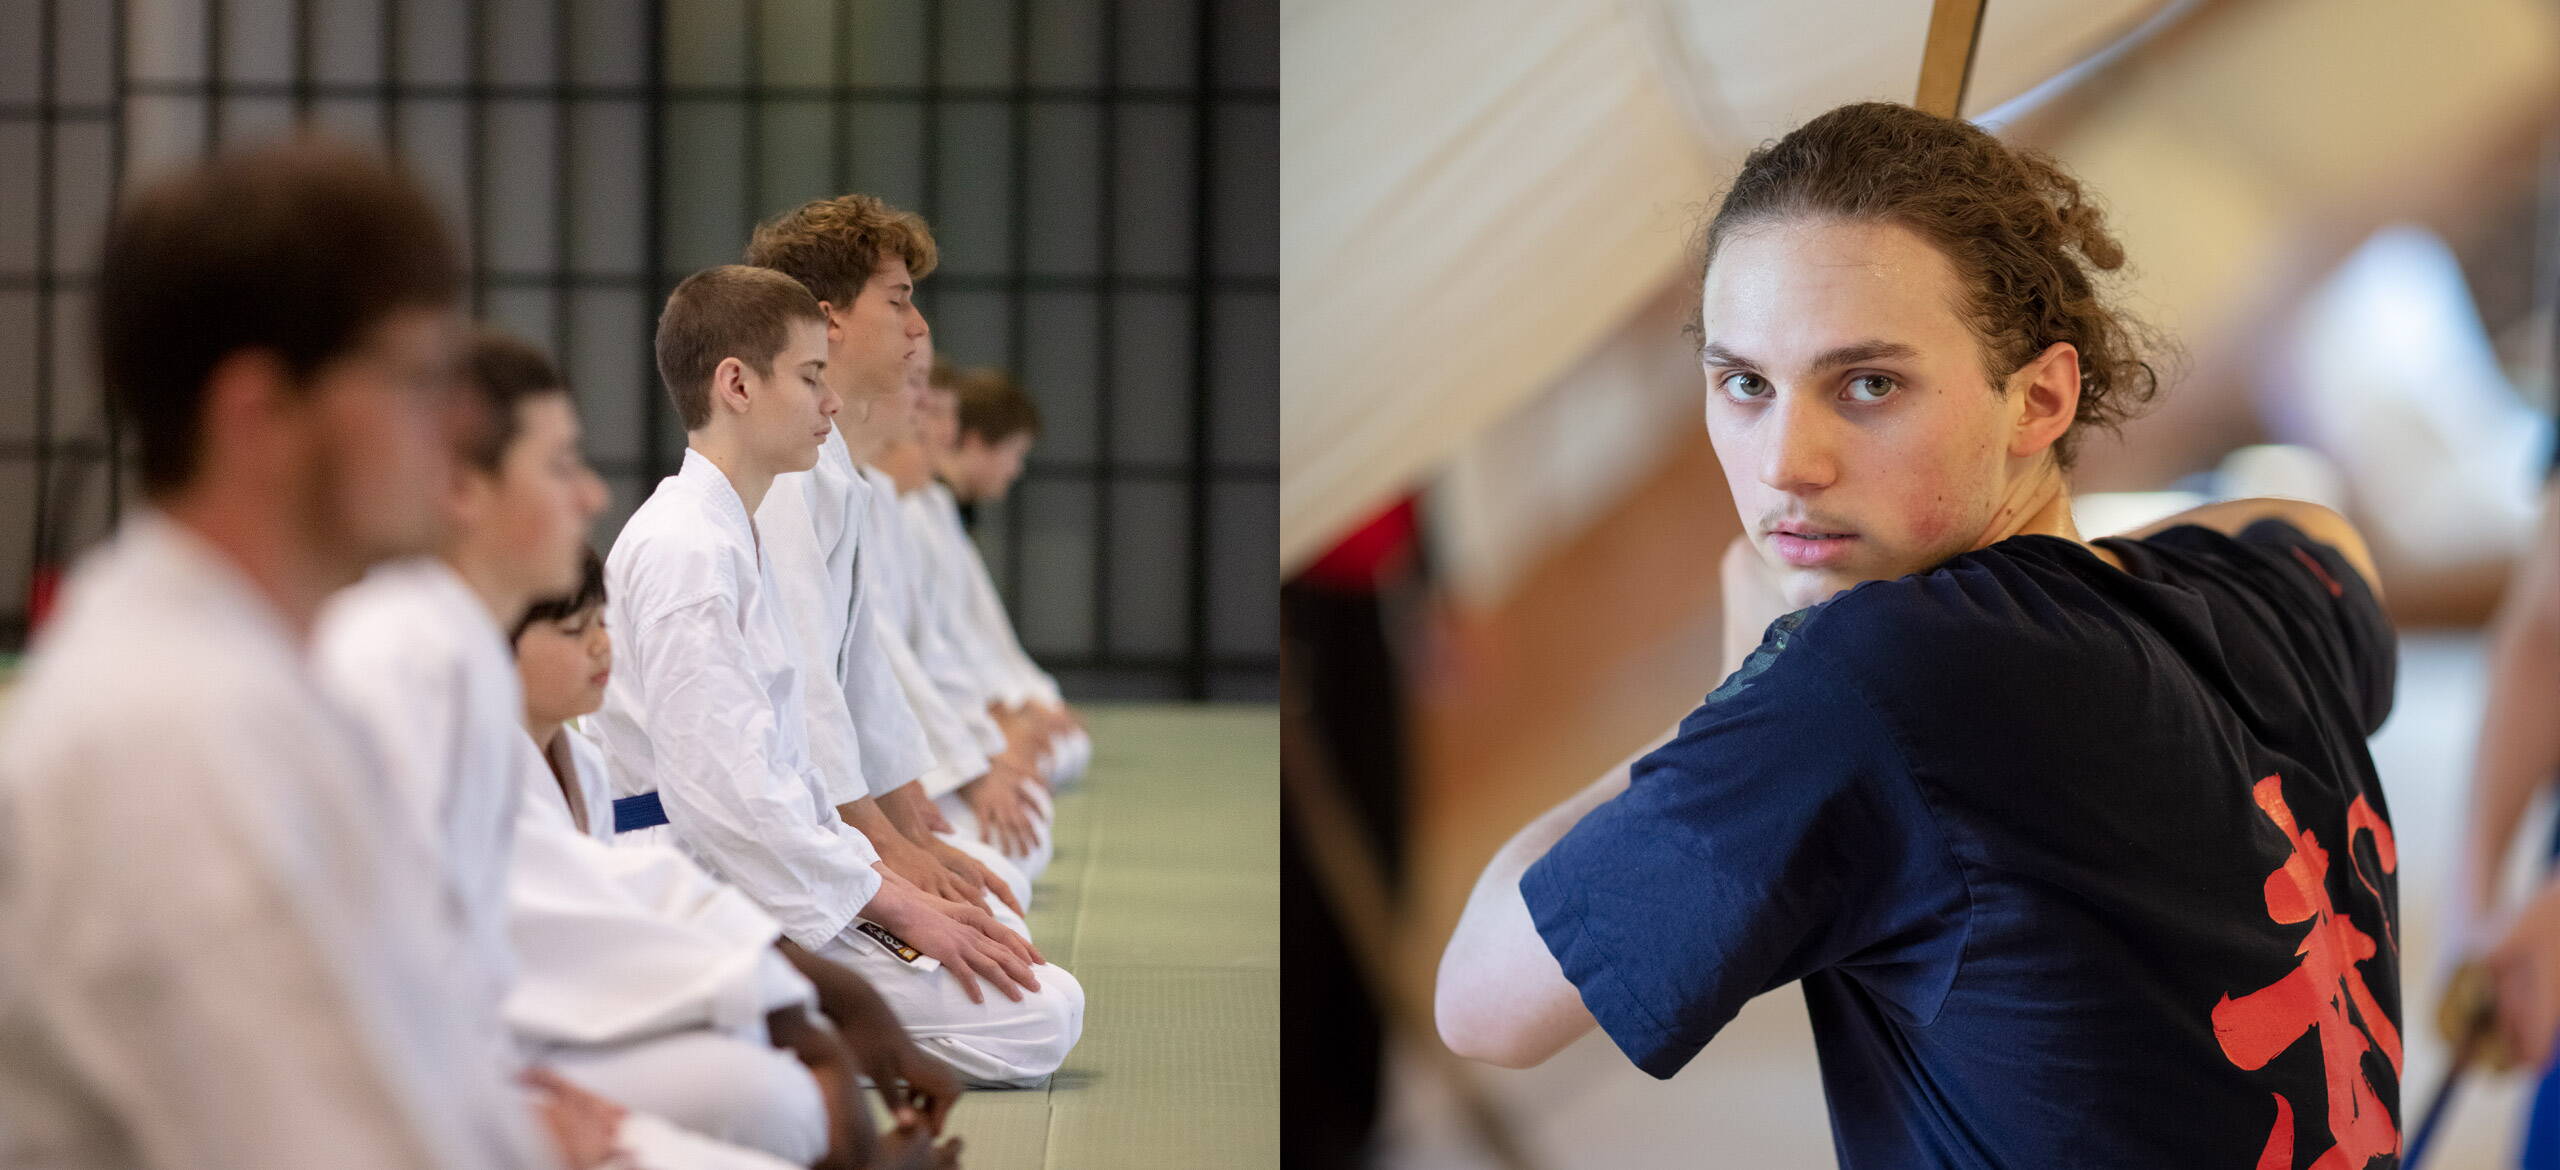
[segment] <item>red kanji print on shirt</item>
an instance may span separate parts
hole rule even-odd
[[[2316,1031],[2325,1073],[2327,1114],[2333,1146],[2309,1164],[2311,1170],[2361,1170],[2372,1157],[2396,1153],[2400,1139],[2396,1126],[2360,1065],[2366,1051],[2379,1050],[2397,1076],[2403,1055],[2396,1027],[2371,994],[2357,963],[2377,955],[2377,942],[2336,909],[2325,885],[2331,857],[2312,832],[2297,823],[2283,796],[2279,777],[2270,775],[2253,786],[2254,800],[2292,844],[2284,864],[2266,879],[2264,894],[2269,915],[2279,924],[2310,923],[2297,949],[2301,964],[2279,981],[2236,998],[2227,994],[2212,1008],[2211,1019],[2224,1054],[2241,1069],[2258,1070],[2310,1031]],[[2384,872],[2396,870],[2396,846],[2389,826],[2362,795],[2348,809],[2345,829],[2352,867],[2353,835],[2360,829],[2371,835]],[[2293,1170],[2296,1103],[2275,1093],[2275,1120],[2257,1170]],[[2396,943],[2386,918],[2382,927],[2396,959]],[[2373,882],[2357,868],[2357,877],[2371,890]]]

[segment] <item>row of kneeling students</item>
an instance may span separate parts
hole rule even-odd
[[[456,251],[431,204],[406,176],[363,151],[309,140],[218,159],[146,188],[111,223],[95,303],[103,382],[134,447],[145,505],[78,567],[0,715],[0,1165],[58,1167],[934,1166],[958,1161],[941,1128],[963,1086],[1029,1086],[1057,1070],[1082,1033],[1084,991],[1041,954],[1022,918],[1053,846],[1051,792],[1083,774],[1091,741],[1014,633],[959,509],[1004,494],[1039,428],[1028,398],[1001,374],[938,367],[914,294],[937,257],[922,220],[862,194],[810,202],[759,227],[742,263],[693,274],[665,302],[654,349],[687,449],[599,559],[586,540],[607,493],[582,456],[579,399],[538,347],[460,321]]]

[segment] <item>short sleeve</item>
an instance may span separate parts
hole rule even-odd
[[[1628,791],[1594,810],[1525,873],[1520,887],[1536,927],[1599,1023],[1636,1065],[1657,1078],[1677,1073],[1752,997],[1826,968],[1845,968],[1909,1024],[1924,1026],[1936,1015],[1960,961],[1969,898],[1946,841],[1877,715],[1839,672],[1807,647],[1789,651],[1784,621],[1735,675],[1684,721],[1674,739],[1634,764]]]
[[[2313,538],[2289,522],[2273,518],[2256,521],[2232,538],[2196,526],[2180,526],[2150,539],[2212,557],[2270,605],[2279,625],[2306,661],[2317,664],[2349,698],[2364,734],[2371,735],[2390,713],[2396,681],[2396,636],[2388,617],[2364,576],[2334,547]]]

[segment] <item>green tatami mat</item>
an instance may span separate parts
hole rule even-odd
[[[1046,1089],[971,1092],[955,1111],[949,1131],[966,1139],[964,1164],[976,1170],[1249,1170],[1278,1166],[1277,715],[1269,706],[1127,706],[1084,709],[1096,750],[1087,778],[1058,799],[1058,857],[1036,886],[1030,925],[1044,954],[1073,973],[1088,993],[1085,1030],[1078,1048]]]

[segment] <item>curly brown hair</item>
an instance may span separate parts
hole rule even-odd
[[[931,232],[922,218],[870,195],[851,194],[808,202],[760,224],[754,231],[743,261],[748,265],[779,270],[801,281],[818,299],[839,310],[848,308],[882,262],[891,259],[903,259],[913,279],[920,281],[936,267],[938,253]]]
[[[1911,229],[1949,258],[1967,293],[1962,310],[1979,343],[1984,369],[1997,392],[2008,377],[2055,342],[2071,342],[2080,357],[2081,393],[2074,424],[2054,445],[2058,461],[2070,467],[2080,433],[2091,426],[2113,430],[2145,409],[2161,388],[2160,364],[2173,357],[2169,344],[2148,326],[2108,302],[2097,276],[2125,266],[2124,248],[2106,229],[2103,212],[2077,179],[2044,153],[2008,146],[1975,125],[1891,103],[1857,103],[1833,109],[1752,153],[1704,231],[1698,252],[1700,284],[1724,241],[1744,226],[1801,217],[1880,221]]]

